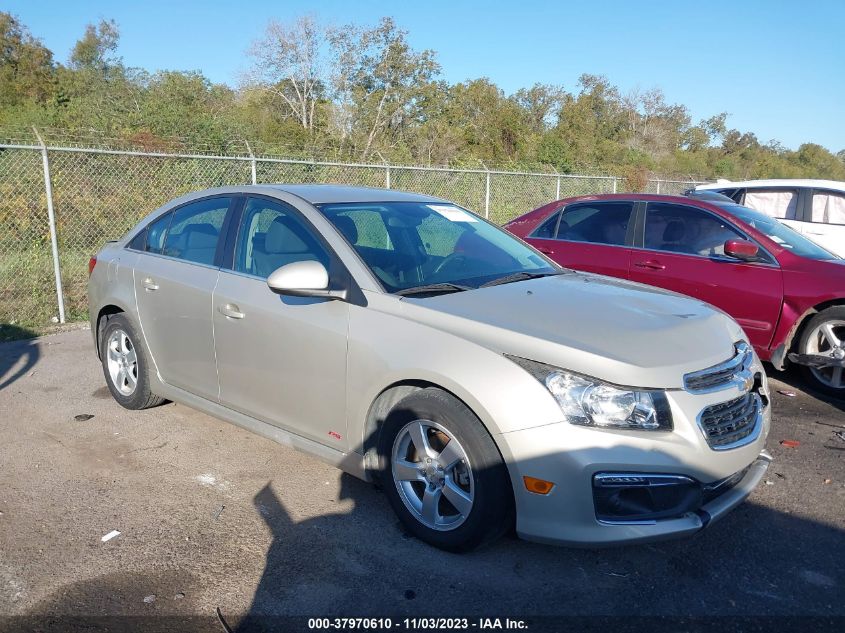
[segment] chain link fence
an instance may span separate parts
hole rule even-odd
[[[87,319],[87,261],[106,241],[119,238],[142,217],[169,200],[188,192],[216,186],[258,183],[326,183],[395,188],[449,199],[500,224],[554,199],[578,195],[623,191],[625,180],[611,176],[581,176],[489,170],[320,162],[265,157],[170,154],[87,148],[0,144],[0,329],[12,326],[37,331],[52,323]],[[651,180],[646,191],[656,193],[680,193],[696,182]],[[55,256],[52,247],[53,235],[57,245]],[[51,207],[56,218],[51,228]]]

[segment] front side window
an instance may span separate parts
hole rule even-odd
[[[320,244],[311,231],[293,210],[285,205],[258,198],[250,198],[245,208],[238,236],[234,265],[235,271],[266,278],[279,267],[299,261],[318,261],[328,268],[329,260],[327,252]]]
[[[724,245],[727,240],[746,239],[720,217],[694,208],[662,203],[649,203],[646,217],[644,245],[646,249],[702,256],[724,256]]]
[[[562,213],[557,232],[557,239],[571,241],[620,246],[625,245],[627,232],[633,209],[633,203],[621,201],[619,202],[599,202],[581,203],[568,206]]]
[[[817,191],[813,193],[812,204],[812,222],[835,224],[845,224],[845,195],[832,192]]]
[[[231,202],[231,198],[211,198],[182,206],[174,211],[164,241],[162,254],[187,261],[208,265],[213,265],[220,233],[227,212]],[[153,231],[151,226],[150,235]]]
[[[798,190],[760,190],[748,189],[745,194],[743,205],[752,209],[760,211],[771,217],[792,220],[796,219],[798,196]]]
[[[473,214],[452,204],[433,204],[418,202],[375,202],[365,203],[323,204],[319,208],[353,247],[363,261],[390,293],[431,284],[457,284],[471,288],[516,273],[558,273],[559,269],[508,233]]]

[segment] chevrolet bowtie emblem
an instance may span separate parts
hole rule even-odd
[[[749,392],[753,388],[754,384],[754,377],[750,372],[744,371],[735,374],[735,378],[739,384],[740,389],[745,392]]]

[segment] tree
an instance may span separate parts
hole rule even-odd
[[[517,90],[513,97],[514,102],[525,111],[529,122],[535,132],[541,133],[553,125],[562,105],[566,93],[562,86],[536,83],[530,88]]]
[[[330,40],[338,53],[338,66],[334,77],[340,108],[346,111],[339,117],[345,134],[350,135],[362,161],[368,159],[379,139],[387,134],[389,129],[398,130],[416,117],[415,107],[424,87],[440,72],[432,50],[414,51],[407,40],[407,32],[398,28],[392,18],[385,17],[373,29],[361,29],[351,25],[334,31]]]
[[[28,100],[43,104],[55,91],[55,68],[51,52],[32,36],[26,27],[20,24],[17,18],[8,13],[0,12],[0,106],[16,105]]]
[[[76,42],[70,56],[70,64],[73,69],[88,69],[97,71],[105,75],[111,64],[115,62],[113,55],[117,48],[119,40],[119,29],[117,23],[113,20],[101,20],[98,25],[88,24],[82,38]],[[120,64],[119,60],[115,63]]]
[[[296,120],[302,127],[310,132],[314,129],[315,115],[318,102],[325,97],[325,88],[330,72],[329,52],[324,44],[329,38],[329,29],[321,24],[312,16],[301,16],[289,25],[271,20],[262,38],[254,42],[248,53],[256,62],[247,77],[246,87],[266,91],[275,96],[281,103],[285,112]]]

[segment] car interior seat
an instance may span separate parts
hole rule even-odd
[[[299,224],[287,216],[281,215],[274,219],[270,225],[264,238],[263,248],[259,249],[260,243],[254,243],[253,259],[255,274],[266,277],[278,268],[289,263],[300,261],[318,261],[316,245],[312,243],[312,239]]]
[[[172,236],[168,235],[165,254],[194,262],[210,265],[214,264],[214,257],[216,250],[219,232],[214,226],[208,223],[187,225],[181,233]]]
[[[681,220],[673,219],[668,222],[663,234],[663,242],[659,250],[686,253],[692,253],[692,250],[682,243],[685,236],[686,230],[685,224]]]

